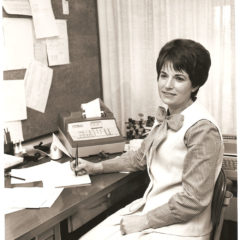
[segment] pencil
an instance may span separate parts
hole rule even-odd
[[[26,179],[15,176],[9,175],[11,174],[7,174],[4,176],[17,179],[24,181],[26,181]]]

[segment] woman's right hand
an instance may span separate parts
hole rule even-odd
[[[79,176],[82,175],[87,174],[92,175],[99,174],[103,172],[103,167],[101,162],[99,163],[93,163],[89,161],[85,160],[81,158],[78,158],[78,166],[75,166],[75,161],[72,161],[70,165],[72,170]]]

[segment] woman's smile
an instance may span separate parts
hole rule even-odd
[[[176,95],[175,93],[163,91],[161,92],[167,97],[172,97]]]

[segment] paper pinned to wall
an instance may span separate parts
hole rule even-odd
[[[2,82],[2,86],[3,104],[2,113],[1,115],[3,119],[3,121],[10,121],[23,120],[27,118],[26,104],[25,93],[24,80],[3,80]]]
[[[31,16],[32,15],[31,10],[31,8],[28,0],[3,0],[2,3],[2,5],[5,10],[8,14],[13,14],[24,15]]]
[[[22,122],[20,121],[7,121],[9,122],[4,122],[4,124],[3,124],[5,129],[9,129],[8,130],[10,133],[11,139],[13,143],[25,140],[23,139]]]
[[[47,51],[46,40],[44,39],[35,39],[34,44],[34,56],[36,61],[40,62],[46,66],[48,66],[47,55]]]
[[[45,112],[45,110],[47,102],[51,84],[52,82],[53,70],[50,68],[37,61],[33,61],[29,66],[27,69],[24,80],[25,80],[26,101],[27,107],[34,109],[43,113]]]
[[[63,14],[68,15],[69,13],[69,5],[68,0],[62,0],[62,4]]]
[[[69,64],[69,49],[68,42],[67,25],[67,21],[65,20],[56,20],[58,28],[59,36],[51,38],[46,39],[47,49],[48,58],[49,66],[61,65],[65,64]]]
[[[58,30],[51,3],[51,0],[40,0],[42,1],[36,0],[29,0],[31,8],[33,19],[34,26],[36,38],[46,38],[51,37],[58,36]]]
[[[4,53],[4,70],[25,69],[34,58],[34,53],[33,44],[34,46],[33,24],[31,19],[17,18],[3,18],[2,22],[3,24],[3,37],[4,49],[3,47]]]

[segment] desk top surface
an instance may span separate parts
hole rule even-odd
[[[51,208],[29,209],[25,209],[5,215],[5,240],[20,239],[29,239],[35,236],[41,232],[48,229],[71,215],[76,211],[78,206],[85,206],[97,197],[100,197],[111,191],[122,184],[125,184],[135,177],[142,173],[140,172],[130,173],[113,173],[91,176],[92,185],[88,186],[82,186],[71,188],[65,188],[59,197],[55,202]]]

